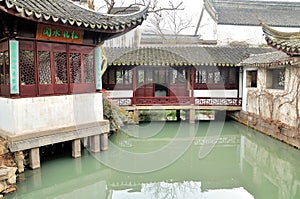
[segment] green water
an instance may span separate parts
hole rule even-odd
[[[78,199],[108,198],[121,199],[136,198],[151,199],[162,198],[166,199],[183,198],[189,199],[194,198],[219,199],[269,199],[300,199],[300,151],[286,145],[269,137],[256,132],[238,123],[230,121],[224,124],[217,122],[201,122],[191,126],[187,123],[153,123],[145,123],[138,126],[132,126],[124,127],[124,132],[110,137],[109,151],[98,154],[91,154],[86,149],[82,153],[82,157],[78,159],[72,159],[69,153],[58,155],[43,162],[40,170],[28,170],[20,176],[17,185],[17,193],[6,195],[5,198],[20,198],[24,199],[51,198],[63,199],[67,198]],[[223,132],[217,132],[220,126]]]

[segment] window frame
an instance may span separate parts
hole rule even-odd
[[[281,67],[279,68],[267,68],[266,71],[266,89],[279,90],[283,90],[285,89],[286,81],[286,67]],[[283,73],[283,77],[280,77],[280,73]],[[280,78],[283,78],[283,80],[278,79]]]

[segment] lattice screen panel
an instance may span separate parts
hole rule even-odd
[[[65,52],[56,52],[54,53],[54,57],[55,75],[55,84],[66,84],[67,82],[67,57]]]
[[[84,54],[83,59],[84,57],[84,77],[85,83],[94,83],[94,66],[93,55],[91,54]]]
[[[30,50],[20,50],[20,55],[19,53],[20,58],[20,62],[21,78],[21,84],[24,85],[29,85],[36,84],[35,77],[34,57],[34,52]]]
[[[38,54],[38,58],[39,74],[39,78],[40,84],[51,84],[51,73],[50,56],[50,52],[44,51],[39,51]]]
[[[4,70],[3,59],[4,55],[3,52],[0,52],[0,85],[4,85]]]
[[[8,51],[5,51],[4,54],[5,72],[5,84],[8,85],[9,85],[10,79],[10,71],[9,60],[9,56]]]
[[[81,83],[81,64],[80,53],[70,53],[70,79],[71,83]]]

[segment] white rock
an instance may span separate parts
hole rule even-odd
[[[13,176],[7,180],[8,184],[13,185],[11,184],[16,184],[16,175]]]

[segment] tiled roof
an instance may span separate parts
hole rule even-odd
[[[133,6],[131,7],[113,7],[111,11],[111,14],[128,14],[136,12],[137,12],[141,9],[137,6]]]
[[[107,59],[108,57],[108,64],[112,66],[238,66],[239,63],[246,58],[251,54],[256,54],[274,51],[272,48],[264,48],[242,47],[208,46],[203,46],[199,47],[174,47],[130,48],[105,48]]]
[[[210,14],[213,18],[217,20],[218,24],[241,25],[259,25],[259,19],[273,26],[288,27],[300,27],[300,2],[287,2],[283,0],[281,1],[265,1],[257,0],[259,1],[251,0],[204,0],[204,4],[206,9]]]
[[[91,29],[93,31],[116,31],[137,26],[146,18],[147,12],[148,7],[141,11],[137,13],[133,13],[129,15],[107,15],[98,13],[92,10],[86,9],[76,4],[69,0],[0,0],[0,12],[4,12],[15,15],[19,17],[26,18],[30,20],[34,20],[40,22],[50,22],[59,23],[67,25],[82,27]]]
[[[284,32],[278,31],[263,23],[262,22],[262,27],[264,34],[265,32],[265,37],[268,44],[269,45],[276,49],[280,50],[290,55],[300,55],[300,32]]]
[[[271,52],[259,54],[252,54],[246,59],[244,60],[239,64],[244,66],[246,65],[255,66],[265,66],[280,65],[289,64],[293,62],[292,58],[283,52],[279,51],[275,51],[277,52]]]
[[[166,34],[163,36],[156,34],[152,34],[142,33],[141,40],[141,45],[166,45],[166,44],[170,46],[171,45],[175,46],[178,45],[183,45],[187,46],[196,45],[200,45],[205,43],[207,44],[211,43],[212,44],[216,44],[216,41],[205,41],[201,39],[199,39],[199,36],[191,35],[170,35]]]

